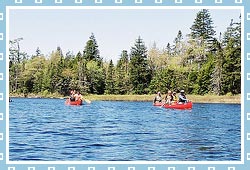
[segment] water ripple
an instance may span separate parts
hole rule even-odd
[[[42,160],[46,161],[65,160],[81,161],[82,160],[113,161],[150,160],[154,161],[158,160],[171,161],[196,161],[207,160],[211,161],[240,160],[240,126],[240,105],[218,104],[194,104],[193,110],[170,110],[152,106],[151,102],[115,102],[105,101],[94,102],[90,105],[85,105],[77,107],[65,106],[63,100],[55,99],[26,99],[16,98],[10,105],[10,160]]]

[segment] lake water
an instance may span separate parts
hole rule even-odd
[[[138,160],[159,161],[213,161],[240,160],[241,146],[240,141],[241,133],[241,107],[237,104],[194,104],[192,110],[171,110],[152,106],[152,102],[129,102],[97,101],[81,106],[66,106],[63,99],[37,99],[13,98],[10,104],[9,123],[10,137],[9,149],[11,161],[24,160],[59,161],[59,160],[70,161],[95,160],[98,161],[134,161]]]

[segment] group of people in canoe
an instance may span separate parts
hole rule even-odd
[[[75,90],[71,90],[70,93],[70,101],[75,101],[82,100],[83,97],[80,92]]]
[[[159,103],[171,105],[174,104],[181,104],[189,102],[189,101],[186,96],[184,90],[181,90],[179,95],[178,98],[175,91],[173,91],[169,90],[165,98],[163,99],[160,92],[158,92],[154,99],[153,104],[159,104]]]
[[[70,97],[66,100],[66,104],[73,105],[82,105],[83,102],[85,102],[89,104],[91,103],[91,101],[87,99],[85,99],[81,93],[79,92],[81,91],[71,90],[70,93]]]

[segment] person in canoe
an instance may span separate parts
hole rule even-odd
[[[166,102],[164,103],[171,105],[173,100],[173,97],[172,92],[173,91],[169,90],[167,96],[166,94],[165,100]]]
[[[162,99],[161,94],[162,93],[158,92],[154,99],[153,104],[160,103],[162,102]]]
[[[71,90],[70,95],[70,101],[75,101],[75,97],[76,91],[75,90]]]
[[[178,101],[178,97],[176,96],[176,92],[174,90],[173,95],[172,93],[173,99],[172,104],[176,104]]]
[[[82,96],[78,90],[77,93],[74,95],[75,101],[82,100]]]
[[[185,91],[183,90],[180,91],[179,99],[179,103],[187,103],[189,100],[186,98]]]

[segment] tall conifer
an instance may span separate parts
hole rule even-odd
[[[100,67],[102,60],[100,56],[100,52],[99,51],[97,42],[95,37],[93,33],[92,33],[88,40],[84,49],[84,58],[88,61],[93,61],[91,60],[97,61],[97,62]]]
[[[142,94],[146,93],[148,87],[151,80],[151,73],[148,65],[147,54],[147,50],[145,45],[143,41],[140,36],[138,37],[140,38],[136,39],[135,45],[131,48],[130,61],[130,80],[132,84],[132,92],[136,94]]]
[[[208,46],[209,47],[212,43],[214,39],[214,37],[216,33],[214,29],[213,22],[212,18],[211,17],[210,13],[208,9],[203,9],[197,13],[195,20],[193,24],[190,29],[191,29],[191,33],[190,35],[192,39],[199,40],[202,42],[200,43],[206,43]]]
[[[110,61],[107,72],[105,86],[105,93],[108,94],[114,94],[115,89],[114,88],[115,84],[114,83],[114,78],[115,74],[114,65],[112,60],[110,60]]]
[[[125,94],[129,92],[129,86],[130,86],[128,70],[129,70],[129,59],[128,54],[126,50],[123,50],[121,54],[121,56],[117,63],[116,70],[115,87],[115,93],[118,94]]]

